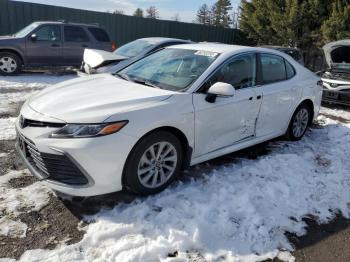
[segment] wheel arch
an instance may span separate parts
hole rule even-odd
[[[3,48],[5,49],[0,49],[0,53],[12,53],[18,56],[22,63],[23,66],[24,64],[24,55],[23,57],[22,53],[15,49],[7,48]]]
[[[289,117],[289,119],[286,126],[284,130],[285,130],[284,133],[286,133],[287,132],[291,121],[293,116],[298,108],[303,104],[305,104],[310,108],[312,116],[309,121],[309,127],[312,124],[315,113],[315,111],[314,102],[309,98],[305,98],[299,102],[294,108],[291,113]]]
[[[306,104],[304,105],[308,106],[311,111],[311,116],[309,120],[309,125],[311,125],[312,124],[315,113],[315,109],[314,104],[312,100],[308,98],[307,98],[302,101],[301,101],[297,107],[298,108],[300,106]],[[295,112],[296,108],[294,111]]]
[[[182,169],[187,169],[185,168],[189,167],[192,155],[193,149],[190,145],[188,140],[184,132],[177,128],[172,126],[163,126],[151,130],[146,133],[141,137],[140,137],[131,150],[128,155],[127,159],[128,159],[132,151],[139,142],[145,137],[153,133],[161,131],[169,132],[178,138],[182,146],[183,154],[184,158],[183,159]],[[126,184],[125,181],[125,171],[124,173],[125,164],[124,166],[122,176],[122,184],[124,188]]]

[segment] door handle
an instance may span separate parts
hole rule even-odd
[[[257,100],[261,99],[261,95],[258,95],[257,98]]]
[[[60,47],[60,45],[58,44],[52,44],[51,47]]]
[[[250,97],[249,100],[252,100],[253,98],[254,97]]]

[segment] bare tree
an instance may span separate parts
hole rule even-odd
[[[211,24],[211,11],[208,6],[207,4],[203,4],[199,9],[197,12],[196,22],[200,23],[201,24]]]
[[[113,11],[113,14],[119,14],[123,15],[124,13],[124,11],[122,10],[117,10]]]
[[[146,18],[157,19],[159,18],[159,13],[156,7],[155,6],[151,6],[147,9],[146,10],[146,14],[147,12]]]

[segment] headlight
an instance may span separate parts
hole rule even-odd
[[[120,121],[118,122],[111,123],[93,124],[68,124],[66,125],[62,128],[52,133],[51,133],[49,137],[54,138],[83,138],[92,137],[103,136],[115,133],[122,129],[128,122],[129,121]]]

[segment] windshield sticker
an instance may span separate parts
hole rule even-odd
[[[207,51],[197,51],[197,52],[193,54],[198,55],[209,57],[215,57],[219,54],[218,53]]]

